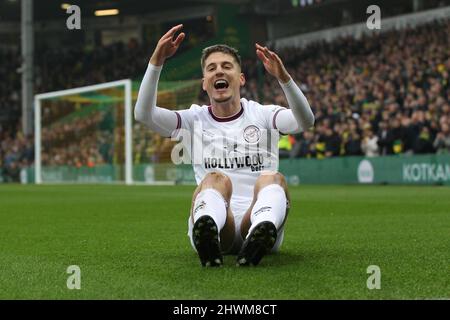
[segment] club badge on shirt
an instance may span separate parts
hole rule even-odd
[[[257,143],[260,139],[261,135],[261,131],[260,130],[257,126],[253,125],[250,125],[246,127],[243,132],[243,136],[246,142],[249,143]]]

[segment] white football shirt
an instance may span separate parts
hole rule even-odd
[[[197,184],[201,182],[207,173],[217,171],[225,174],[231,179],[233,191],[230,205],[232,210],[236,214],[243,214],[250,205],[253,198],[253,191],[256,180],[264,170],[278,171],[278,149],[279,133],[276,127],[275,121],[277,114],[286,108],[275,105],[262,105],[256,102],[242,98],[240,111],[235,115],[225,118],[216,117],[213,113],[211,106],[201,106],[193,104],[190,109],[176,111],[178,119],[177,132],[173,135],[178,139],[182,138],[183,150],[187,154],[192,164]]]

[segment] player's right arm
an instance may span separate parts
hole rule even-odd
[[[174,54],[185,37],[185,33],[181,33],[173,40],[175,33],[179,31],[184,26],[180,24],[169,30],[159,41],[151,57],[146,71],[140,87],[134,112],[136,120],[143,123],[156,132],[164,136],[168,137],[179,127],[180,121],[179,115],[176,112],[156,106],[157,88],[160,74],[165,60]]]

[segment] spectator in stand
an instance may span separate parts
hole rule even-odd
[[[419,135],[416,139],[413,146],[413,150],[415,154],[423,154],[434,153],[435,151],[433,147],[433,141],[430,132],[429,128],[427,126],[423,126]]]
[[[356,131],[351,131],[348,135],[347,139],[344,145],[345,153],[345,155],[350,156],[359,156],[363,155],[363,153],[361,147],[362,144],[360,136]]]
[[[311,131],[305,131],[300,134],[296,135],[295,136],[295,142],[293,146],[290,154],[290,158],[300,158],[298,157],[307,158],[311,158],[312,156],[311,151],[312,145],[314,142],[314,133]]]
[[[436,149],[438,154],[446,154],[450,153],[450,125],[446,123],[442,123],[442,130],[437,134],[436,138],[433,143],[433,147]]]
[[[332,130],[331,128],[326,128],[325,131],[324,141],[325,145],[325,157],[332,157],[339,156],[340,154],[340,148],[341,140],[337,132]]]
[[[363,140],[362,138],[361,148],[363,152],[366,157],[374,157],[379,155],[378,141],[378,137],[373,133],[372,129],[366,129],[364,133]]]
[[[382,120],[379,124],[379,128],[377,136],[378,136],[378,143],[380,155],[389,155],[393,154],[393,143],[394,139],[392,131],[388,128],[388,126],[387,122],[383,121]]]

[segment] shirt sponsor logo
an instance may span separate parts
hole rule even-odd
[[[252,171],[260,171],[264,169],[264,158],[260,153],[255,155],[250,155],[238,157],[220,158],[214,157],[210,157],[204,158],[204,165],[205,169],[224,169],[247,168],[251,168]]]

